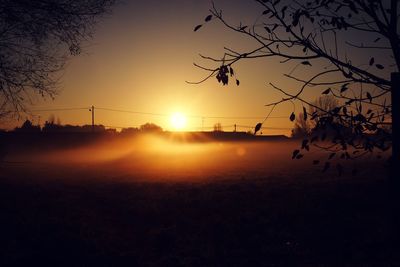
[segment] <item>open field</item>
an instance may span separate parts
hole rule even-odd
[[[328,154],[321,152],[312,152],[300,160],[291,161],[291,152],[299,143],[282,141],[181,143],[152,139],[106,141],[81,147],[41,150],[36,148],[9,154],[0,171],[0,207],[2,211],[0,266],[49,264],[56,266],[112,266],[126,264],[144,266],[213,266],[326,265],[333,266],[345,264],[359,266],[400,264],[399,236],[393,223],[383,161],[372,159],[346,163],[344,175],[339,177],[334,169],[321,173],[322,166],[312,166],[311,160],[327,158]],[[348,173],[355,167],[359,175],[353,176]]]

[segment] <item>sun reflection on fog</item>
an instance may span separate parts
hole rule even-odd
[[[236,150],[236,154],[240,157],[242,157],[246,155],[246,149],[243,147],[238,147]]]

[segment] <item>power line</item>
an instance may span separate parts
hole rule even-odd
[[[96,109],[101,110],[116,112],[126,113],[137,114],[145,115],[162,116],[170,116],[170,114],[160,113],[142,112],[138,111],[134,111],[118,109],[104,108],[100,107],[96,107]],[[198,118],[211,119],[238,119],[236,120],[245,119],[265,119],[265,117],[249,117],[243,116],[239,117],[223,116],[212,116],[192,115],[187,115],[186,117]],[[287,116],[276,116],[274,117],[268,117],[271,119],[287,119]]]
[[[43,109],[31,110],[31,112],[44,112],[61,111],[65,111],[82,110],[86,110],[90,109],[89,107],[85,107],[83,108],[63,108],[47,109]]]
[[[170,116],[166,114],[156,113],[144,112],[134,111],[124,110],[116,109],[104,108],[100,107],[96,107],[97,110],[102,110],[116,112],[126,113],[137,114],[145,115],[162,116]]]
[[[265,119],[265,117],[249,116],[212,116],[192,115],[187,115],[186,117],[196,118],[213,119],[224,119],[241,120],[252,119],[256,120],[256,119],[260,120]],[[145,112],[139,111],[135,111],[119,109],[115,109],[102,107],[96,107],[97,110],[101,110],[115,112],[135,114],[145,115],[158,116],[167,117],[165,116],[170,116],[170,114],[162,113]],[[31,112],[41,112],[64,111],[84,110],[88,110],[92,107],[80,107],[78,108],[63,108],[45,109],[41,109],[31,110]],[[269,119],[287,119],[287,116],[270,116]]]
[[[262,127],[261,128],[261,129],[268,130],[268,129],[277,130],[288,130],[293,128],[287,127],[272,127],[264,126]],[[245,128],[254,129],[255,127],[256,126],[242,125],[237,125],[237,127],[241,128]]]
[[[214,116],[193,116],[196,117],[200,117],[210,119],[232,119],[236,120],[247,119],[256,119],[261,120],[266,118],[264,117],[232,117]],[[288,117],[286,116],[277,116],[273,117],[269,117],[269,119],[283,119]],[[188,117],[190,117],[189,115]]]

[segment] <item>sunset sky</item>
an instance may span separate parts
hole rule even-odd
[[[94,38],[84,45],[86,50],[83,54],[70,60],[60,80],[60,92],[54,101],[50,99],[42,100],[38,97],[34,99],[35,105],[31,107],[34,123],[44,123],[52,113],[64,124],[91,124],[91,114],[88,109],[65,111],[36,111],[51,109],[88,108],[92,105],[99,108],[149,113],[153,115],[111,111],[96,109],[96,119],[95,123],[113,127],[137,127],[147,122],[153,122],[168,130],[173,130],[170,115],[177,112],[186,115],[186,130],[210,130],[215,123],[220,122],[226,132],[233,130],[233,125],[253,126],[269,113],[270,109],[263,105],[283,98],[280,94],[271,88],[267,83],[274,82],[286,89],[296,86],[282,76],[293,68],[293,64],[279,64],[277,59],[243,61],[235,67],[241,85],[222,86],[213,78],[199,85],[190,85],[184,81],[200,81],[207,73],[193,66],[193,62],[205,63],[198,54],[220,57],[224,53],[223,46],[241,49],[254,47],[253,43],[236,34],[231,33],[214,20],[197,32],[193,32],[193,28],[204,20],[212,3],[208,0],[139,0],[122,3],[115,7],[112,15],[105,18],[98,24]],[[253,23],[255,19],[262,11],[254,1],[240,1],[216,0],[215,5],[224,10],[225,17],[232,22]],[[285,103],[276,108],[264,125],[272,129],[264,130],[264,134],[289,134],[293,123],[288,119],[293,107],[291,103]],[[305,94],[312,99],[321,94],[317,92]],[[301,112],[301,106],[297,106],[295,112]],[[236,117],[256,117],[243,119]],[[26,119],[22,117],[19,123]],[[248,130],[243,127],[238,130]]]

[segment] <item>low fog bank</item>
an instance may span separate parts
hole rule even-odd
[[[204,136],[177,134],[167,136],[149,135],[131,136],[115,138],[109,137],[76,141],[65,140],[65,142],[58,140],[56,146],[50,139],[47,144],[31,143],[8,145],[9,151],[5,158],[4,166],[5,170],[12,173],[23,173],[29,171],[36,177],[48,176],[53,177],[62,177],[70,179],[102,179],[142,181],[195,181],[243,179],[273,179],[270,177],[285,177],[285,181],[289,182],[301,176],[306,179],[320,178],[325,176],[334,177],[339,176],[333,161],[332,168],[325,173],[321,173],[325,162],[331,153],[312,147],[310,152],[305,152],[303,158],[292,160],[292,152],[300,146],[300,140],[288,140],[276,138],[271,140],[264,138],[259,141],[249,140],[224,140],[208,139]],[[373,156],[360,161],[352,160],[346,161],[344,165],[344,173],[349,173],[356,168],[360,170],[361,175],[371,174],[371,171],[378,172],[384,168],[383,160],[377,162]],[[373,161],[376,166],[368,170],[366,162]],[[321,161],[318,165],[312,165],[315,160]]]

